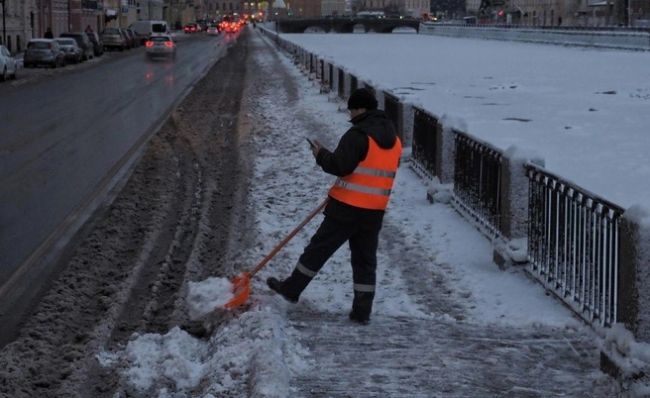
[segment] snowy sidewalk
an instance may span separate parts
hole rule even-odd
[[[518,269],[502,271],[492,262],[491,244],[449,206],[426,202],[426,184],[413,173],[405,161],[400,169],[380,240],[377,295],[370,325],[356,325],[346,319],[353,299],[348,247],[338,250],[306,290],[296,306],[270,293],[264,282],[268,276],[287,277],[322,217],[317,217],[254,280],[250,306],[231,314],[222,314],[212,335],[202,341],[175,327],[166,335],[145,335],[134,338],[124,352],[101,354],[102,361],[122,366],[125,381],[144,396],[173,397],[484,397],[548,397],[552,396],[611,397],[618,391],[614,381],[598,370],[599,353],[595,334]],[[349,125],[344,112],[338,112],[339,104],[318,93],[318,87],[300,74],[289,60],[256,32],[252,36],[245,107],[257,156],[247,206],[255,215],[255,230],[246,232],[252,243],[244,239],[230,254],[233,263],[248,270],[321,201],[333,179],[316,167],[305,138],[317,138],[331,149]]]

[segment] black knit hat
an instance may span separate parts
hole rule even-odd
[[[347,107],[349,110],[365,108],[367,110],[373,110],[377,109],[378,104],[373,92],[366,88],[359,88],[352,92],[348,100]]]

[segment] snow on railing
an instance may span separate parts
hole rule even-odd
[[[556,294],[588,322],[598,323],[603,326],[610,326],[617,322],[620,235],[619,222],[624,211],[621,207],[611,203],[533,164],[527,164],[526,168],[529,181],[529,204],[528,243],[529,271],[547,288]]]

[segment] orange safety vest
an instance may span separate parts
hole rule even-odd
[[[402,150],[402,146],[399,137],[391,149],[382,149],[372,138],[368,136],[369,146],[367,156],[351,174],[338,178],[329,191],[329,196],[341,202],[360,208],[376,210],[386,210]]]

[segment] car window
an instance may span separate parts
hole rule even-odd
[[[72,39],[55,39],[59,44],[66,45],[74,45],[77,43]]]
[[[50,43],[48,42],[30,42],[28,45],[28,49],[49,49],[50,47]]]
[[[155,42],[162,42],[171,41],[171,38],[167,36],[156,36],[151,38],[151,40]]]
[[[165,33],[166,31],[166,25],[164,24],[152,24],[152,31],[156,33]]]

